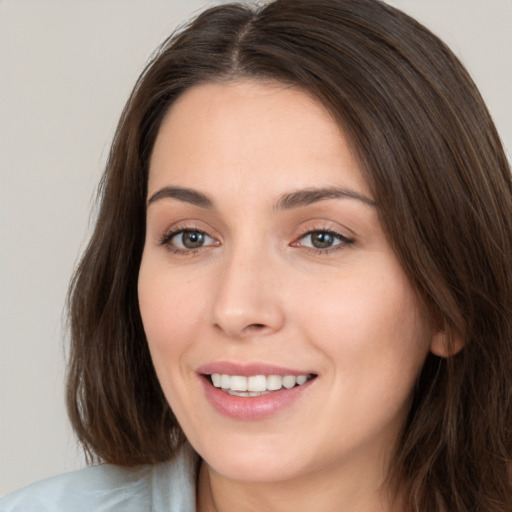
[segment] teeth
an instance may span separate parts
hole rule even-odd
[[[267,380],[265,376],[263,375],[258,375],[256,376],[252,376],[247,379],[248,381],[247,389],[250,391],[255,392],[259,392],[268,390],[267,389]]]
[[[233,391],[247,391],[248,389],[247,377],[241,376],[231,376],[230,379],[230,389]],[[249,390],[252,391],[254,390]]]
[[[301,375],[297,377],[296,380],[297,385],[301,385],[305,383],[307,381],[308,377],[304,375]]]
[[[283,386],[288,389],[290,389],[295,386],[296,382],[296,378],[297,377],[288,375],[283,377]]]
[[[267,390],[271,391],[278,390],[282,387],[282,377],[277,375],[271,375],[267,377]]]
[[[212,381],[215,387],[222,387],[221,382],[221,375],[219,374],[213,374],[211,375]]]
[[[223,374],[220,376],[221,380],[221,388],[224,389],[230,389],[230,376],[225,374]]]
[[[310,375],[298,375],[300,376],[288,375],[283,376],[277,375],[257,375],[248,377],[215,373],[211,375],[212,384],[217,388],[220,388],[235,396],[259,396],[267,392],[280,390],[282,388],[290,389],[297,385],[302,385],[310,379]]]

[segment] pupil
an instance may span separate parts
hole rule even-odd
[[[311,235],[312,245],[316,248],[327,248],[333,245],[334,239],[333,235],[329,233],[322,232],[318,232]]]
[[[203,233],[191,231],[187,231],[183,233],[183,245],[187,248],[193,249],[202,246],[204,242],[204,237]]]

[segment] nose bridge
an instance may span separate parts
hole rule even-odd
[[[222,262],[222,268],[219,274],[217,291],[214,297],[212,311],[213,323],[232,338],[240,338],[256,334],[268,334],[281,328],[284,320],[275,280],[278,271],[276,260],[268,249],[263,248],[261,241],[257,242],[252,238],[244,242],[238,243],[227,250]]]

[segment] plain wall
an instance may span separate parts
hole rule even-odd
[[[67,286],[74,265],[87,240],[90,213],[95,189],[121,109],[138,75],[152,51],[176,26],[203,5],[218,3],[195,0],[0,0],[0,348],[0,496],[37,479],[83,466],[83,461],[67,423],[64,405],[65,328],[62,317]],[[478,84],[495,120],[505,145],[512,151],[512,0],[395,0],[389,2],[412,14],[443,38],[462,59]]]

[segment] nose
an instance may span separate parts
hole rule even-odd
[[[241,248],[227,257],[217,279],[218,286],[213,300],[212,313],[212,321],[215,327],[232,339],[242,339],[257,336],[265,336],[279,331],[284,323],[284,314],[279,296],[279,273],[276,262],[271,262],[272,258],[264,257],[260,251],[249,251]]]

